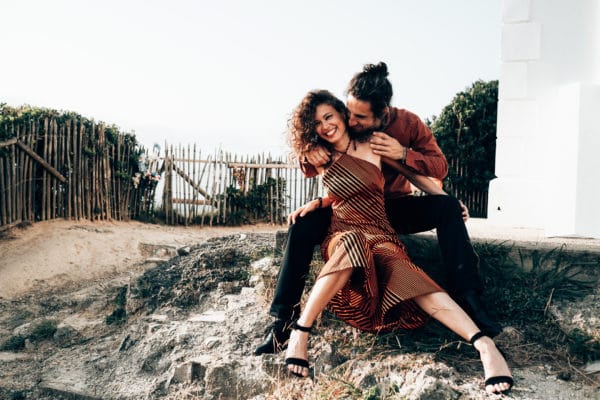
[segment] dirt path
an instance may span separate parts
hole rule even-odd
[[[127,271],[144,263],[148,256],[141,249],[141,244],[170,245],[178,248],[203,242],[209,238],[240,232],[273,232],[287,228],[276,225],[249,225],[241,227],[176,227],[135,222],[100,222],[55,220],[37,223],[23,228],[14,228],[1,234],[0,242],[0,298],[15,298],[32,290],[46,290],[82,281],[98,279]]]

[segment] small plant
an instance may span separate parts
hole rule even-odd
[[[53,320],[43,320],[35,327],[29,336],[29,339],[33,342],[37,342],[50,339],[53,337],[57,329],[57,322]]]
[[[255,185],[245,193],[241,190],[232,185],[227,188],[226,192],[228,208],[230,208],[228,213],[227,224],[234,225],[253,223],[260,221],[267,220],[270,215],[283,215],[285,204],[284,198],[285,190],[285,179],[280,177],[276,179],[269,177],[263,184]]]
[[[19,351],[24,349],[25,347],[25,342],[26,338],[22,336],[18,335],[13,335],[15,336],[12,336],[5,342],[0,346],[0,350],[5,351]]]
[[[39,342],[45,340],[52,339],[57,329],[57,321],[45,319],[41,321],[31,332],[28,336],[16,335],[12,336],[0,346],[0,350],[5,351],[19,351],[25,348],[26,339],[32,342]]]
[[[125,309],[127,297],[127,286],[122,286],[119,290],[113,301],[116,307],[114,311],[110,315],[106,317],[105,321],[107,325],[115,324],[119,325],[125,322],[127,318],[127,313]]]
[[[126,310],[122,308],[117,308],[110,315],[106,317],[106,324],[109,325],[115,324],[119,325],[125,322],[126,320]]]

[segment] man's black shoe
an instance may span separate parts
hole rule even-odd
[[[287,345],[291,331],[292,321],[279,319],[274,321],[263,343],[262,343],[254,350],[254,355],[269,354],[277,353],[283,350]]]
[[[487,336],[492,337],[497,336],[502,330],[502,326],[488,315],[482,302],[479,295],[473,290],[469,290],[458,294],[457,298],[457,302],[472,319],[475,323]]]

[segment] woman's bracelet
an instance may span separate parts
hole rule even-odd
[[[318,197],[314,200],[318,200],[318,208],[322,208],[323,202],[323,201],[322,197]]]

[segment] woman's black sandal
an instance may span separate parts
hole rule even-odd
[[[294,365],[309,369],[309,365],[308,361],[309,360],[291,357],[285,359],[285,365]],[[293,330],[297,330],[310,333],[312,331],[312,327],[305,327],[297,324],[297,321],[294,321],[291,328]],[[293,375],[304,378],[304,375],[291,371],[290,371]]]
[[[510,376],[500,375],[502,376],[494,376],[489,378],[485,380],[485,386],[498,384],[501,383],[505,383],[509,384],[509,388],[499,393],[504,394],[508,394],[513,386],[514,382],[513,378]],[[480,331],[472,336],[469,341],[475,349],[474,343],[479,339],[489,335],[487,335]],[[499,350],[501,354],[503,353]]]

